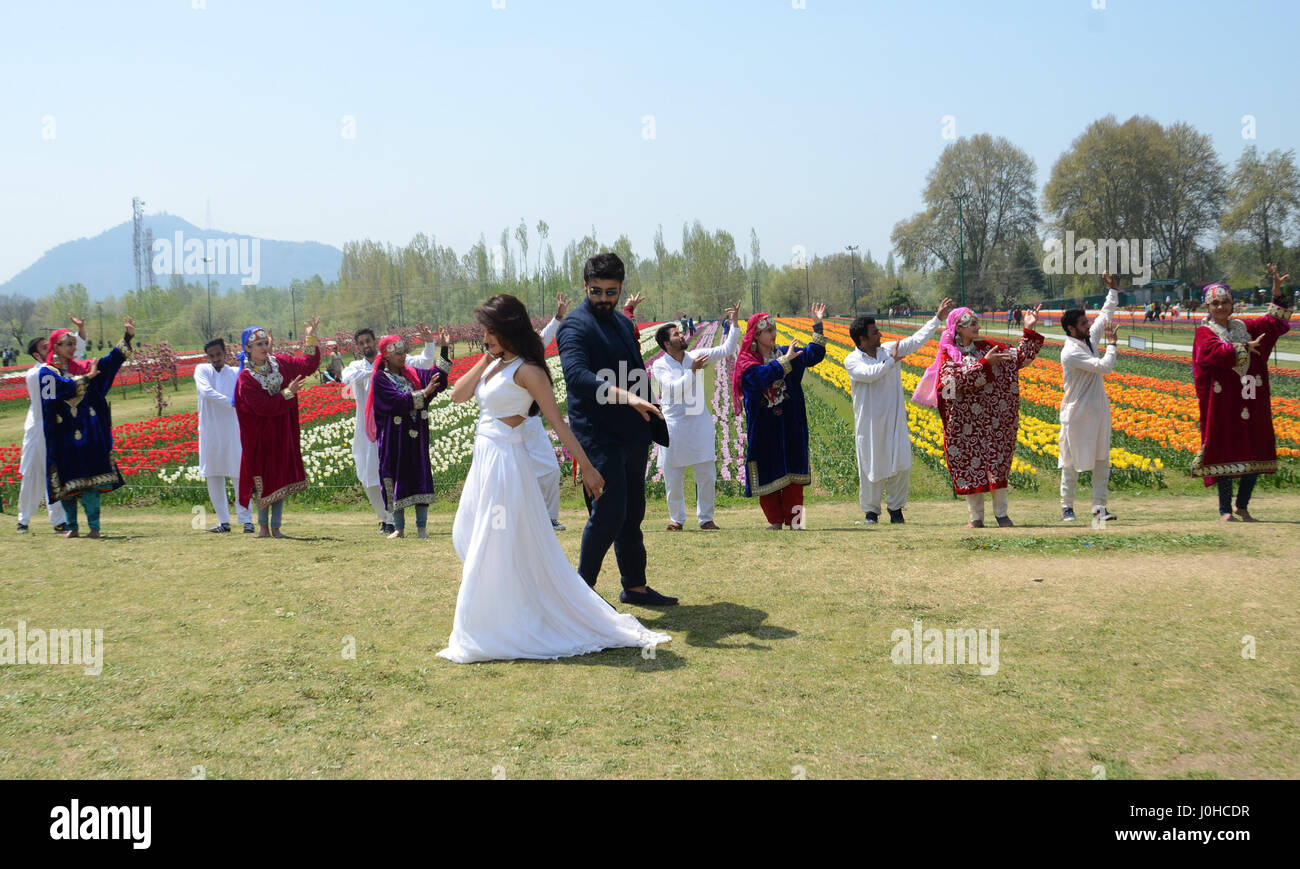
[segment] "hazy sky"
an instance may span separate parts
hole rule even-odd
[[[402,244],[421,230],[463,252],[484,232],[492,243],[503,226],[546,219],[555,249],[595,227],[602,242],[627,233],[639,254],[648,255],[657,223],[675,249],[685,219],[732,231],[743,253],[756,227],[768,261],[786,261],[793,244],[827,254],[854,242],[884,260],[893,224],[918,209],[924,178],[945,145],[942,117],[954,116],[957,136],[985,132],[1007,137],[1035,158],[1040,189],[1061,151],[1097,116],[1147,114],[1162,122],[1187,121],[1211,136],[1225,163],[1253,142],[1263,151],[1300,144],[1300,70],[1289,43],[1300,21],[1298,2],[1174,2],[1170,0],[998,0],[863,2],[848,0],[427,0],[423,2],[233,2],[229,0],[6,3],[0,35],[0,239],[0,281],[8,279],[57,243],[97,233],[130,217],[131,196],[204,226],[209,198],[213,227],[268,238],[341,244],[362,237]],[[1256,140],[1242,139],[1243,114],[1256,118]]]

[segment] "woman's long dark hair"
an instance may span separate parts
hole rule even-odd
[[[495,294],[474,311],[475,320],[486,329],[490,329],[496,336],[503,349],[541,367],[549,382],[554,384],[545,360],[545,349],[538,334],[534,329],[525,306],[517,297],[509,294]],[[535,400],[531,405],[528,415],[535,416],[541,412]]]

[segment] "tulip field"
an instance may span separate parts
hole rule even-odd
[[[1173,475],[1184,475],[1198,447],[1197,404],[1186,358],[1128,351],[1105,381],[1112,406],[1112,487],[1164,488]],[[188,412],[121,424],[114,428],[116,456],[129,485],[108,497],[115,501],[202,500],[204,489],[197,470],[197,413]],[[842,362],[852,348],[847,320],[826,321],[827,359],[808,373],[805,382],[822,382],[826,389],[807,389],[815,489],[832,496],[856,495],[857,483],[848,378]],[[355,406],[336,383],[309,386],[300,393],[303,455],[311,489],[295,498],[318,503],[362,501],[351,455]],[[1020,378],[1021,414],[1011,478],[1013,489],[1055,488],[1059,409],[1063,388],[1059,352],[1049,343]],[[457,498],[470,461],[477,407],[473,401],[455,406],[445,392],[430,403],[431,457],[435,479],[450,500]],[[729,361],[704,369],[708,406],[716,424],[719,495],[743,495],[745,430],[731,398]],[[1300,389],[1292,377],[1274,377],[1272,402],[1279,457],[1279,474],[1266,479],[1281,487],[1300,482]],[[937,410],[907,402],[913,452],[918,461],[945,476],[942,425]],[[0,491],[8,508],[16,500],[21,446],[12,442],[0,447]],[[937,335],[903,362],[902,381],[908,396],[937,351]],[[12,371],[0,390],[0,411],[25,413],[27,400],[20,369]],[[813,328],[809,318],[779,318],[778,342],[810,342]],[[720,322],[702,324],[690,339],[692,348],[712,346],[723,340]],[[565,408],[566,392],[554,343],[546,349],[561,411]],[[655,323],[641,323],[641,349],[648,366],[661,352],[654,340]],[[656,446],[646,475],[650,495],[659,497],[663,491]],[[196,357],[182,359],[178,389],[193,389],[191,377]],[[454,359],[452,381],[479,361],[478,354]],[[552,442],[571,481],[572,465],[552,432]],[[885,341],[905,337],[905,333],[885,323]]]

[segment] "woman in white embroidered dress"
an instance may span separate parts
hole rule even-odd
[[[578,575],[555,537],[525,441],[524,423],[530,415],[542,414],[583,471],[583,484],[593,499],[602,496],[603,480],[559,413],[542,346],[522,302],[510,294],[494,295],[474,313],[483,328],[487,353],[451,390],[454,403],[477,398],[481,407],[472,460],[453,525],[453,545],[464,566],[449,643],[438,655],[458,663],[516,659],[549,659],[579,655],[608,648],[657,646],[671,641],[668,635],[647,630],[631,615],[620,614]]]

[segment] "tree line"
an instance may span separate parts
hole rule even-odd
[[[640,314],[648,319],[717,318],[729,300],[744,299],[748,308],[786,315],[804,312],[812,299],[828,302],[832,314],[880,311],[898,304],[926,310],[944,296],[959,296],[964,271],[965,302],[983,311],[1046,298],[1075,297],[1100,291],[1099,275],[1044,273],[1044,243],[1069,231],[1084,239],[1152,239],[1154,276],[1197,282],[1223,280],[1242,288],[1260,284],[1265,262],[1276,262],[1285,271],[1300,272],[1300,240],[1294,239],[1300,207],[1300,180],[1293,149],[1260,154],[1254,145],[1245,148],[1231,169],[1219,161],[1209,136],[1184,123],[1162,124],[1148,117],[1104,117],[1092,123],[1055,162],[1040,195],[1033,158],[1003,137],[981,134],[958,139],[945,148],[924,180],[922,210],[896,224],[890,236],[893,249],[881,264],[868,251],[763,251],[754,228],[740,244],[730,232],[687,222],[670,242],[659,225],[649,251],[636,252],[626,234],[607,241],[593,232],[565,244],[557,256],[546,220],[506,227],[490,240],[485,234],[463,254],[422,232],[402,246],[368,240],[346,242],[338,276],[293,281],[289,287],[249,286],[208,295],[205,285],[174,274],[166,286],[152,286],[91,305],[85,286],[60,286],[41,300],[0,295],[0,342],[20,345],[42,329],[65,325],[68,312],[86,317],[92,341],[100,337],[97,326],[131,315],[143,331],[182,348],[199,347],[208,336],[235,338],[246,325],[261,324],[286,337],[295,335],[308,312],[322,315],[324,335],[365,325],[383,331],[417,323],[450,324],[469,322],[475,305],[496,292],[519,295],[536,317],[552,314],[557,292],[581,293],[583,263],[593,254],[612,249],[627,265],[626,293],[645,296]]]

